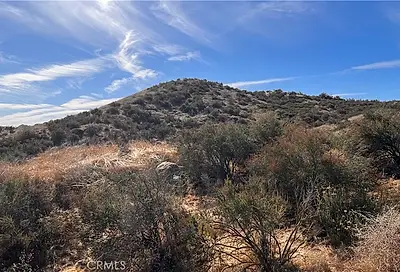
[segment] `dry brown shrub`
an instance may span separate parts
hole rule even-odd
[[[349,271],[370,272],[395,272],[400,271],[400,212],[393,208],[392,207],[377,217],[359,233],[361,240],[355,250],[355,255],[352,267]]]

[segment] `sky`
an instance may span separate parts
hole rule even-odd
[[[323,92],[345,98],[391,100],[400,98],[400,2],[320,1],[295,2],[225,1],[186,1],[182,2],[176,1],[100,1],[21,1],[0,1],[0,125],[29,125],[59,118],[104,105],[158,83],[181,78],[199,78],[219,82],[250,91],[279,89],[317,95]]]

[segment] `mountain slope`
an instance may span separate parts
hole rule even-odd
[[[195,128],[207,123],[233,122],[246,123],[254,119],[256,115],[270,111],[274,111],[280,118],[301,121],[313,126],[337,123],[369,110],[383,107],[388,108],[400,109],[400,105],[397,101],[389,102],[346,100],[324,94],[317,96],[310,96],[293,92],[287,93],[280,90],[269,92],[249,92],[229,87],[219,83],[196,79],[184,79],[162,83],[103,107],[76,115],[34,126],[21,126],[17,128],[7,127],[0,127],[0,157],[9,160],[35,155],[54,146],[65,145],[74,145],[113,142],[122,143],[132,139],[164,139],[171,138],[181,130]]]

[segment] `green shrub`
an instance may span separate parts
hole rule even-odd
[[[360,147],[364,155],[369,156],[373,158],[376,166],[383,170],[385,174],[390,175],[400,176],[400,113],[389,111],[381,111],[379,112],[367,113],[362,121],[358,123],[357,132],[362,142]]]
[[[322,227],[325,233],[329,239],[332,245],[337,247],[342,246],[349,246],[357,240],[357,231],[377,209],[376,204],[364,193],[349,193],[347,188],[339,188],[333,189],[329,188],[324,190],[319,197],[318,202],[317,219],[318,226]]]
[[[112,108],[108,108],[106,112],[108,114],[114,115],[118,115],[119,113],[119,109],[116,107],[110,107]]]
[[[228,181],[220,192],[217,207],[212,222],[213,226],[217,232],[215,246],[216,250],[223,262],[229,260],[223,269],[234,268],[238,268],[244,271],[255,268],[259,271],[267,272],[287,271],[291,265],[291,261],[298,248],[304,243],[301,238],[299,225],[295,226],[286,239],[279,239],[278,233],[287,223],[285,218],[286,204],[284,200],[276,193],[268,190],[266,186],[261,182],[256,180],[246,185],[238,186],[234,186]]]
[[[257,116],[255,121],[251,123],[249,129],[252,136],[260,147],[275,140],[275,139],[282,134],[282,126],[276,115],[273,113],[265,113]]]
[[[181,162],[184,166],[187,172],[194,181],[201,182],[205,180],[223,180],[227,178],[232,179],[237,171],[255,150],[255,146],[244,125],[225,124],[220,125],[206,125],[195,131],[188,132],[183,136],[180,148]]]
[[[41,220],[50,214],[52,208],[51,199],[52,201],[51,190],[40,183],[28,183],[24,181],[5,181],[0,183],[0,204],[2,208],[0,211],[0,269],[2,270],[10,267],[14,264],[18,264],[24,256],[29,256],[28,264],[35,270],[46,266],[49,259],[49,252],[52,245],[52,237],[45,234]]]
[[[208,245],[197,228],[196,221],[179,207],[174,204],[171,184],[153,172],[139,174],[131,172],[127,173],[122,172],[107,177],[108,183],[105,194],[103,185],[99,185],[88,199],[91,204],[87,210],[93,214],[89,217],[94,223],[105,222],[98,230],[98,236],[93,247],[96,259],[105,261],[126,260],[128,268],[134,271],[206,271],[211,257]],[[108,233],[107,238],[102,237],[104,232]]]
[[[66,134],[62,129],[58,129],[52,132],[51,133],[51,139],[55,147],[61,145],[66,138]]]
[[[85,129],[84,134],[89,137],[92,138],[97,135],[97,134],[100,130],[101,128],[95,125],[90,125]]]
[[[314,224],[317,233],[313,234],[326,236],[335,246],[342,245],[350,245],[353,241],[354,235],[352,226],[361,223],[362,219],[375,211],[375,206],[368,194],[374,185],[374,181],[362,159],[348,154],[341,150],[333,149],[328,137],[322,131],[305,129],[293,126],[286,128],[285,134],[274,143],[267,146],[263,152],[254,163],[254,174],[262,177],[267,181],[268,187],[279,192],[283,198],[287,199],[289,204],[288,216],[294,218],[306,208],[309,221]],[[355,214],[360,216],[348,217]]]

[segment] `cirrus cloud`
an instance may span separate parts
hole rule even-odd
[[[117,98],[98,100],[90,96],[81,96],[71,100],[59,106],[55,105],[47,104],[0,104],[0,108],[15,110],[29,110],[27,111],[10,114],[0,117],[0,126],[17,126],[22,124],[27,125],[32,125],[45,122],[50,120],[62,118],[66,116],[80,113],[80,112],[100,107],[120,99],[121,98]]]

